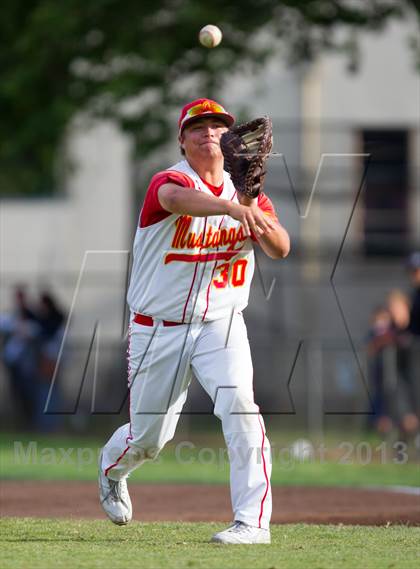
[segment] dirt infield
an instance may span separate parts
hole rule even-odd
[[[277,523],[318,523],[378,525],[389,523],[401,523],[420,526],[420,495],[401,492],[347,488],[273,487],[274,508],[272,522]],[[227,522],[231,520],[229,489],[225,486],[191,485],[138,484],[132,483],[129,488],[134,508],[134,518],[139,521],[216,521]],[[96,484],[91,482],[64,482],[0,481],[1,516],[71,518],[105,518],[98,502]]]

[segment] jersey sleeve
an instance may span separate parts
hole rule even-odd
[[[273,205],[270,199],[263,193],[258,194],[258,207],[263,211],[265,215],[270,216],[274,221],[278,222],[278,218]],[[257,240],[254,233],[251,231],[251,239],[256,242]]]
[[[274,220],[278,222],[277,213],[276,215],[275,209],[271,201],[268,197],[268,196],[261,192],[258,196],[258,202],[257,202],[259,207],[264,213],[264,214],[274,218]]]
[[[153,176],[147,190],[142,209],[140,213],[139,226],[142,228],[152,225],[162,220],[171,215],[171,212],[166,211],[161,205],[158,198],[158,191],[161,186],[168,183],[173,183],[182,187],[189,188],[194,188],[194,182],[189,176],[180,172],[168,170],[166,171],[159,172]]]

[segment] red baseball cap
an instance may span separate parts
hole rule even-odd
[[[208,117],[215,117],[219,118],[226,123],[227,126],[231,126],[235,120],[234,116],[227,112],[222,105],[212,100],[203,98],[192,101],[184,106],[181,112],[178,123],[180,135],[186,125],[197,118]]]

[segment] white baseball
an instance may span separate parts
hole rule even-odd
[[[202,45],[208,48],[213,48],[219,45],[222,39],[222,34],[221,30],[217,26],[209,24],[205,26],[200,30],[199,35],[199,40]]]
[[[309,440],[303,439],[298,439],[290,446],[290,453],[292,457],[296,460],[301,462],[313,460],[315,454],[315,450],[313,444]]]

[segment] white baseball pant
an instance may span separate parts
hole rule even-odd
[[[271,471],[271,455],[270,444],[266,436],[264,422],[258,407],[254,402],[252,362],[246,328],[242,314],[235,313],[233,317],[219,320],[167,327],[160,321],[154,320],[154,326],[145,326],[131,321],[129,347],[130,422],[117,429],[103,449],[102,468],[111,479],[116,480],[126,477],[145,460],[155,458],[167,442],[173,438],[179,417],[187,396],[187,390],[193,373],[214,402],[214,413],[221,421],[230,462],[230,480],[232,507],[235,519],[256,527],[268,528],[271,516],[272,504],[270,481]]]

